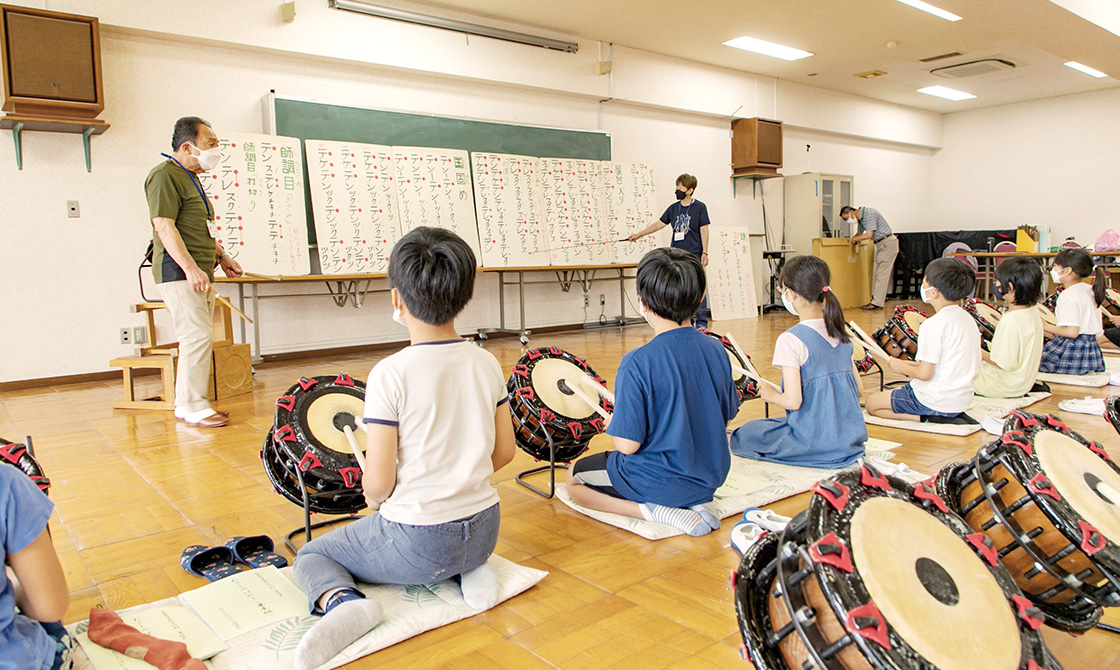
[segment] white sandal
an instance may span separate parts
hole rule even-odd
[[[743,517],[746,522],[755,524],[767,531],[778,532],[783,531],[790,521],[789,517],[781,516],[770,510],[751,507],[744,511]]]
[[[732,529],[730,538],[732,546],[740,555],[744,555],[748,549],[769,531],[754,523],[746,521],[739,521]]]

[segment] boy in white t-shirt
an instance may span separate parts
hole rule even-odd
[[[966,411],[973,400],[973,384],[981,362],[980,335],[975,321],[959,304],[975,287],[975,275],[971,267],[954,258],[938,258],[927,265],[921,291],[922,299],[934,307],[936,314],[923,323],[920,330],[916,361],[890,359],[889,366],[892,371],[912,378],[910,383],[892,391],[873,394],[865,401],[868,413],[879,418],[922,422],[928,417],[954,417]]]
[[[472,297],[476,264],[474,253],[462,239],[446,229],[419,227],[406,234],[393,248],[388,271],[394,320],[408,327],[411,345],[376,364],[368,378],[364,421],[367,441],[363,492],[373,513],[304,545],[295,558],[294,573],[313,613],[324,616],[302,639],[296,652],[296,669],[320,666],[378,624],[382,616],[382,606],[357,590],[356,581],[379,584],[421,585],[460,576],[464,601],[478,611],[494,606],[498,596],[498,581],[486,562],[496,546],[500,519],[498,495],[488,478],[513,459],[515,446],[504,375],[494,355],[457,336],[453,320]]]

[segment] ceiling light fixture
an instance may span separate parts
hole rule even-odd
[[[951,22],[960,21],[962,17],[929,4],[921,0],[898,0],[899,2],[928,13]]]
[[[724,45],[748,51],[789,61],[793,61],[812,56],[813,53],[751,37],[744,36],[724,42]]]
[[[385,19],[393,20],[463,33],[572,53],[578,52],[578,43],[522,33],[440,17],[432,16],[400,9],[380,6],[357,0],[329,0],[329,6],[335,9],[359,13]]]
[[[975,95],[942,86],[930,86],[918,90],[917,92],[954,101],[960,101],[975,98]]]
[[[1063,64],[1066,66],[1096,78],[1103,78],[1108,76],[1104,73],[1095,69],[1074,61],[1070,61]]]

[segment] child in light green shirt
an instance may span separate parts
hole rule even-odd
[[[1010,258],[999,264],[995,272],[995,293],[1008,302],[1008,310],[999,321],[988,352],[982,352],[983,361],[975,381],[975,393],[980,396],[996,398],[1015,398],[1025,396],[1035,384],[1041,359],[1044,337],[1040,313],[1033,307],[1041,296],[1042,270],[1036,262],[1023,258]]]

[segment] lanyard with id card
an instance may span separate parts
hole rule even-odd
[[[161,156],[165,157],[171,160],[188,174],[203,202],[207,213],[207,229],[211,238],[217,239],[220,233],[220,229],[214,218],[214,214],[212,210],[207,197],[196,176],[188,170],[174,157],[167,154],[161,153]]]

